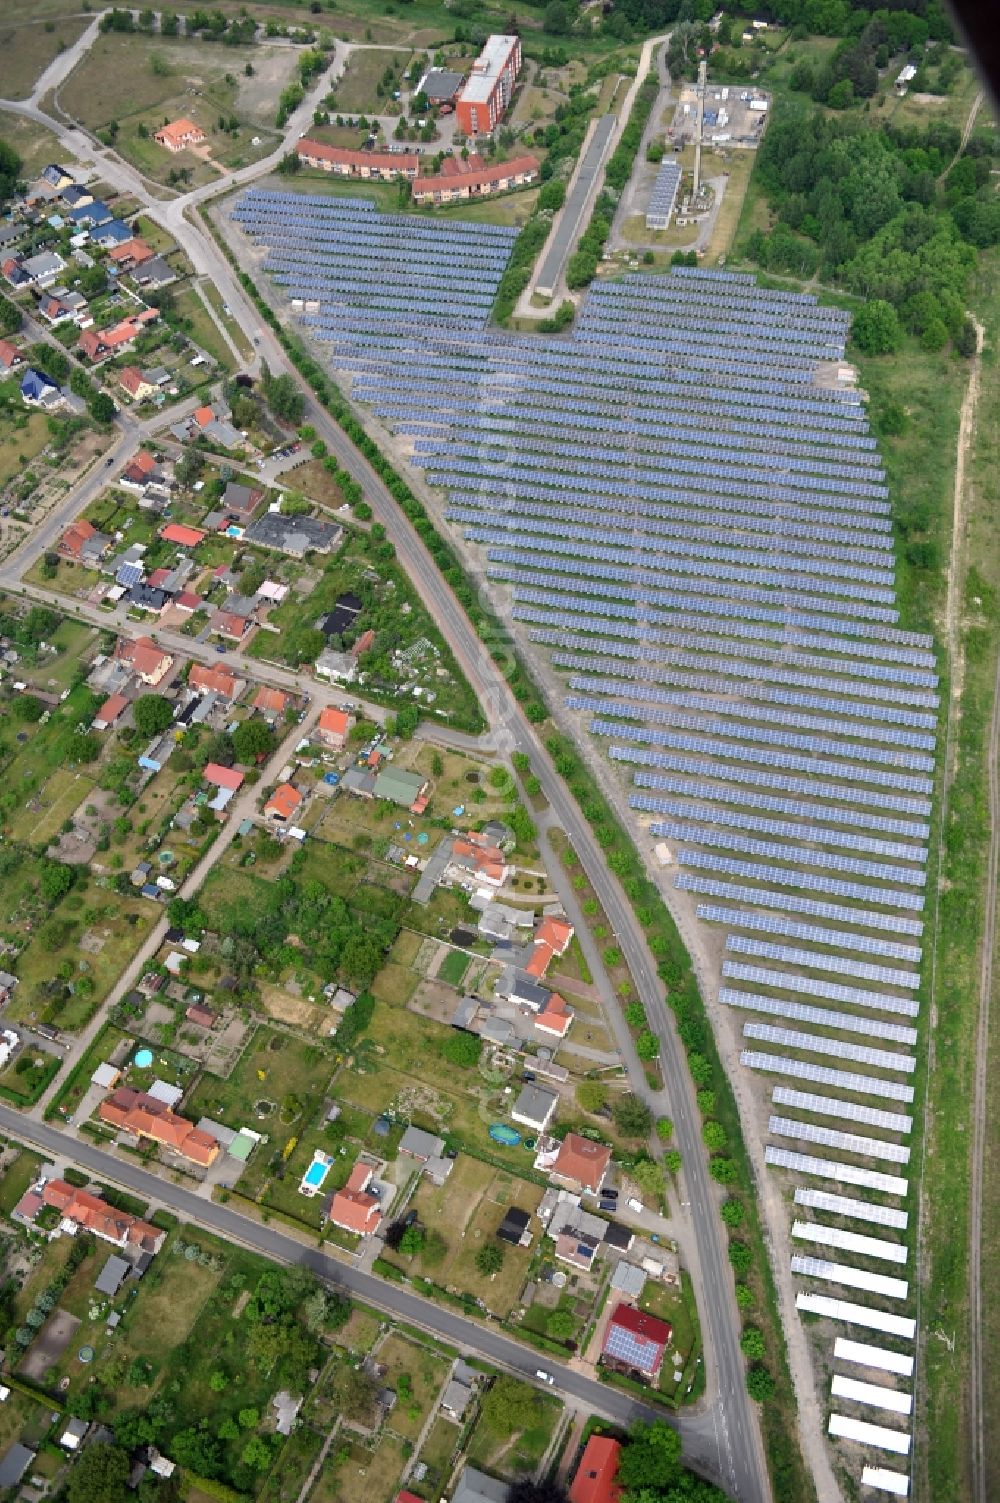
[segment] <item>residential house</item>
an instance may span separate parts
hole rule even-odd
[[[445,1145],[442,1138],[411,1125],[406,1130],[401,1138],[398,1150],[400,1154],[407,1154],[423,1164],[443,1154]]]
[[[61,164],[48,164],[40,174],[40,180],[46,183],[58,193],[64,197],[63,190],[72,187],[75,181],[72,171]]]
[[[138,368],[134,366],[127,366],[118,374],[118,381],[123,390],[135,401],[140,402],[154,395],[157,388],[149,382]]]
[[[588,1440],[570,1488],[569,1503],[620,1503],[621,1489],[615,1482],[621,1454],[621,1445],[619,1441],[594,1433]]]
[[[170,674],[174,666],[174,659],[148,635],[134,639],[119,639],[115,649],[115,657],[131,666],[132,670],[142,683],[150,687],[156,687]]]
[[[145,290],[156,291],[177,280],[177,274],[162,256],[155,255],[136,264],[131,273],[133,282]]]
[[[218,1155],[219,1146],[216,1140],[149,1094],[126,1087],[120,1087],[100,1103],[99,1114],[101,1120],[123,1132],[152,1141],[175,1152],[201,1167],[209,1167]]]
[[[59,1210],[62,1228],[72,1234],[82,1230],[121,1249],[131,1249],[137,1254],[158,1252],[165,1238],[165,1232],[149,1223],[109,1204],[91,1191],[71,1186],[63,1179],[45,1179],[27,1191],[12,1213],[12,1218],[30,1226],[43,1206]]]
[[[209,630],[215,634],[236,642],[241,642],[254,623],[250,618],[223,608],[214,611],[209,621]]]
[[[535,1015],[533,1021],[536,1029],[560,1039],[564,1038],[570,1027],[575,1013],[568,1005],[563,997],[557,993],[549,993],[546,1001]]]
[[[510,1489],[509,1484],[487,1475],[472,1465],[466,1465],[461,1472],[455,1489],[452,1495],[452,1503],[506,1503]]]
[[[183,117],[165,125],[154,133],[154,140],[173,154],[205,142],[207,138],[205,131],[198,125],[189,119]]]
[[[9,973],[4,970],[0,970],[0,1006],[5,1005],[10,999],[17,985],[17,979],[13,974]]]
[[[114,246],[109,250],[109,260],[121,271],[126,272],[131,271],[152,259],[155,254],[145,240],[138,236],[134,236]]]
[[[607,1174],[612,1154],[611,1148],[574,1133],[568,1133],[562,1143],[555,1160],[548,1168],[551,1177],[562,1180],[574,1186],[595,1193],[599,1190]]]
[[[248,527],[244,538],[249,543],[278,550],[292,557],[301,559],[309,552],[330,553],[342,540],[343,530],[340,526],[308,516],[285,516],[278,512],[269,511]]]
[[[257,487],[252,487],[233,481],[229,481],[220,502],[220,509],[240,522],[249,522],[257,509],[265,498],[265,491]]]
[[[188,686],[200,694],[216,694],[230,701],[237,699],[245,686],[245,681],[236,677],[232,671],[220,665],[206,666],[195,664],[191,668],[188,678]]]
[[[64,401],[63,394],[58,384],[42,372],[30,366],[23,376],[20,385],[20,394],[25,405],[50,410],[62,405]]]
[[[165,590],[155,585],[150,581],[144,581],[140,580],[131,585],[128,589],[126,598],[130,604],[136,608],[159,616],[170,603],[170,598]]]
[[[124,695],[117,693],[111,695],[100,708],[91,723],[94,730],[103,731],[113,726],[128,707],[129,701]]]
[[[109,355],[119,353],[130,346],[142,331],[145,326],[159,318],[158,309],[148,307],[137,314],[127,316],[116,323],[101,330],[90,328],[83,331],[77,346],[82,356],[92,360],[99,360]]]
[[[314,670],[317,676],[334,682],[351,683],[357,675],[357,662],[352,654],[344,652],[327,649],[320,653],[314,665]]]
[[[452,842],[451,865],[454,875],[461,881],[473,881],[478,884],[500,888],[510,875],[511,870],[502,851],[493,845],[482,835],[476,832],[469,832],[467,836],[457,837]]]
[[[374,1174],[372,1166],[359,1162],[353,1168],[344,1188],[334,1193],[329,1206],[328,1219],[335,1225],[359,1235],[371,1235],[377,1228],[382,1215],[378,1197],[370,1191],[370,1187]]]
[[[558,1104],[558,1094],[529,1083],[524,1085],[512,1108],[511,1115],[513,1120],[528,1127],[537,1133],[543,1132],[549,1125]]]
[[[530,154],[524,154],[505,162],[487,164],[480,158],[475,158],[481,165],[473,166],[459,158],[445,158],[440,174],[415,178],[412,187],[413,201],[418,204],[446,204],[506,191],[533,183],[539,179],[540,165],[538,159]]]
[[[544,917],[534,937],[534,947],[531,955],[524,968],[527,975],[539,979],[544,976],[553,958],[566,952],[574,933],[573,925],[566,918],[554,917]]]
[[[208,807],[221,815],[229,802],[242,786],[245,780],[244,773],[209,761],[203,771],[203,779],[217,790]]]
[[[91,229],[109,222],[114,216],[106,203],[99,199],[91,199],[86,204],[82,203],[71,209],[67,216],[72,225],[78,229]]]
[[[252,702],[252,708],[261,712],[264,717],[270,720],[283,715],[290,701],[290,696],[283,691],[262,685]]]
[[[163,475],[160,465],[152,454],[147,449],[140,449],[127,465],[119,478],[119,484],[126,489],[142,491],[148,484],[161,480]]]
[[[23,356],[13,343],[5,339],[0,339],[0,377],[6,377],[19,365],[23,363]]]
[[[24,269],[20,258],[16,256],[11,256],[4,259],[0,266],[0,270],[8,284],[16,289],[28,286],[30,279]]]
[[[332,146],[304,137],[296,143],[296,153],[303,164],[316,170],[323,170],[338,176],[365,180],[388,181],[403,178],[410,180],[416,178],[420,163],[417,154],[410,152],[386,152],[354,150]]]
[[[263,812],[266,819],[275,824],[287,826],[303,802],[303,795],[288,782],[277,785],[265,804]]]
[[[93,203],[93,195],[85,185],[74,182],[60,191],[60,197],[67,210]]]
[[[75,561],[87,564],[94,564],[104,556],[112,540],[109,535],[99,531],[88,519],[80,517],[76,519],[61,536],[57,548],[59,554]]]
[[[334,750],[341,750],[346,743],[349,733],[355,722],[355,716],[348,711],[326,706],[320,716],[317,726],[317,738],[326,746]]]
[[[619,1371],[649,1380],[656,1379],[660,1371],[672,1329],[669,1323],[628,1305],[618,1304],[607,1327],[602,1347],[601,1362]]]
[[[449,1380],[441,1397],[440,1406],[441,1412],[449,1418],[457,1422],[461,1422],[473,1398],[473,1389],[454,1377]]]
[[[642,1268],[621,1258],[615,1266],[612,1276],[611,1287],[616,1293],[636,1302],[641,1298],[647,1279],[647,1274]]]
[[[51,290],[40,299],[37,310],[39,315],[50,327],[54,328],[70,321],[75,321],[81,328],[86,326],[91,322],[86,299],[78,292],[71,292],[64,288]]]
[[[100,247],[110,249],[130,242],[133,238],[133,232],[125,222],[119,219],[111,219],[106,223],[94,229],[91,233],[91,240]]]
[[[181,547],[192,548],[202,542],[206,534],[203,530],[176,523],[171,523],[161,529],[159,535],[162,540],[176,544]]]
[[[29,282],[41,289],[46,289],[52,286],[66,266],[66,262],[57,252],[43,251],[24,260],[22,264],[22,269]]]

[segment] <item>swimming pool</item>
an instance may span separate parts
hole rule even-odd
[[[152,1065],[154,1057],[153,1052],[147,1048],[142,1048],[136,1054],[134,1058],[134,1062],[137,1067],[144,1069],[148,1068]]]
[[[333,1164],[333,1158],[317,1149],[312,1160],[303,1176],[299,1188],[300,1193],[307,1196],[313,1196],[319,1192]]]

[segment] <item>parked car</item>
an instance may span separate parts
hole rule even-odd
[[[540,1381],[545,1383],[550,1386],[554,1386],[554,1376],[544,1370],[538,1369],[535,1373],[535,1377]]]

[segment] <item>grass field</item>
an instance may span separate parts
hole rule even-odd
[[[19,414],[13,417],[6,415],[0,416],[0,486],[15,476],[23,474],[26,468],[44,448],[49,436],[46,418],[41,413]]]
[[[252,346],[238,321],[230,314],[226,312],[226,306],[222,297],[212,282],[205,280],[199,284],[200,293],[211,305],[222,322],[243,358],[249,360],[253,353]]]
[[[417,1438],[448,1373],[450,1365],[446,1359],[398,1334],[392,1334],[378,1349],[377,1360],[388,1368],[385,1382],[397,1392],[397,1402],[390,1419],[391,1429],[402,1438],[412,1441]]]
[[[544,1455],[559,1419],[562,1407],[558,1399],[540,1394],[532,1390],[534,1405],[534,1421],[530,1427],[512,1435],[494,1428],[489,1422],[486,1405],[473,1431],[469,1444],[468,1457],[472,1463],[490,1470],[501,1470],[506,1477],[516,1479],[528,1475],[536,1468]]]
[[[15,149],[22,161],[21,173],[28,182],[51,162],[58,160],[61,150],[57,137],[46,128],[23,116],[0,110],[0,137]]]
[[[94,782],[81,772],[63,768],[54,771],[46,783],[40,801],[41,808],[23,807],[9,823],[9,831],[11,839],[39,844],[47,843],[57,837],[61,826],[88,797],[94,788]]]
[[[227,166],[240,166],[252,160],[273,139],[271,131],[279,91],[291,76],[296,61],[293,49],[213,48],[209,44],[115,33],[101,35],[59,90],[62,109],[96,132],[115,120],[120,128],[115,148],[150,178],[163,182],[173,169],[189,169],[192,183],[210,182],[217,177],[216,168],[192,150],[173,155],[151,138],[166,119],[192,118],[206,131],[212,159]],[[258,73],[252,93],[240,87],[248,61]],[[218,129],[219,118],[239,120],[235,135]],[[266,132],[265,146],[252,148],[251,136]]]
[[[395,1495],[407,1453],[404,1442],[385,1431],[374,1449],[370,1451],[355,1440],[340,1448],[335,1447],[325,1461],[314,1489],[310,1495],[309,1503],[356,1503],[360,1497],[372,1503],[388,1503]]]
[[[8,99],[20,100],[29,97],[38,77],[63,50],[74,43],[89,23],[89,18],[78,15],[61,17],[58,21],[33,19],[25,24],[9,24],[12,18],[5,5],[5,23],[0,28],[0,53],[3,57],[3,94]]]
[[[174,292],[174,304],[178,314],[186,321],[186,331],[194,342],[229,374],[233,371],[235,364],[233,355],[212,319],[196,289],[189,284]]]
[[[377,86],[387,70],[391,70],[397,87],[402,73],[409,66],[412,55],[410,50],[390,51],[382,49],[363,48],[351,53],[344,74],[335,86],[336,113],[349,115],[383,113],[393,90],[381,97],[377,94]]]

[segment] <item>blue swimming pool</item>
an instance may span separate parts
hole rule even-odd
[[[496,1141],[507,1146],[516,1146],[520,1141],[520,1134],[513,1128],[505,1124],[495,1124],[489,1128],[489,1135]]]
[[[153,1052],[147,1048],[142,1048],[135,1055],[134,1062],[137,1067],[144,1069],[148,1068],[152,1065],[154,1057]]]
[[[329,1166],[320,1160],[314,1160],[308,1168],[304,1177],[304,1182],[310,1186],[318,1188],[322,1183],[326,1176]]]

